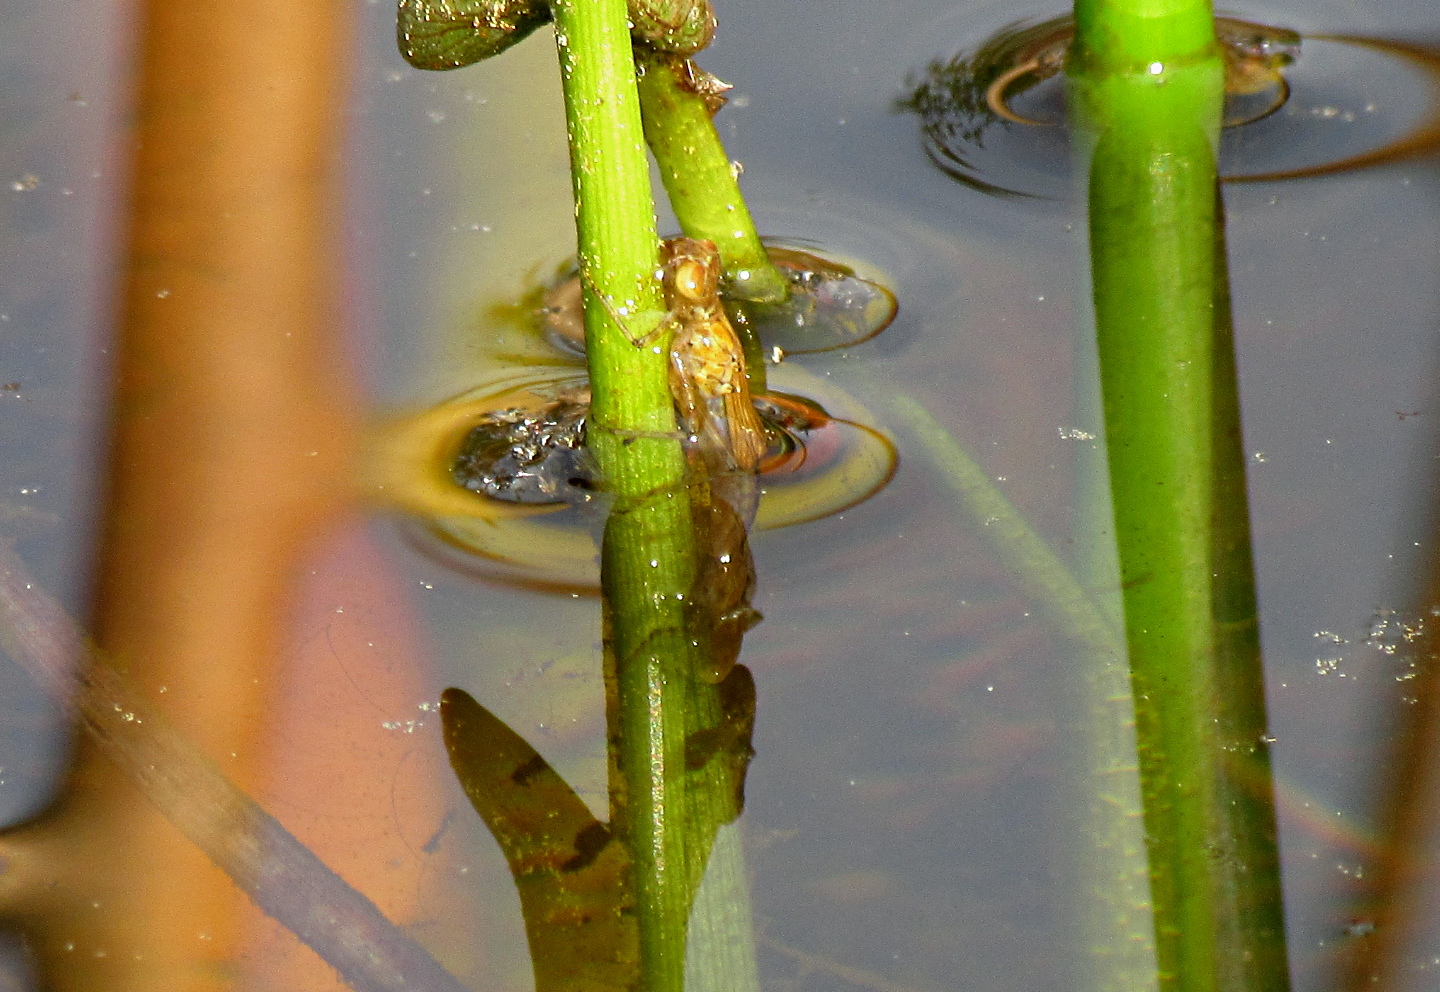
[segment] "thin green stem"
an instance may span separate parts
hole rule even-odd
[[[632,848],[640,948],[640,987],[651,992],[682,992],[686,907],[683,877],[670,866],[684,863],[681,833],[667,815],[674,807],[667,790],[677,760],[683,769],[685,700],[668,691],[689,663],[680,599],[694,570],[690,515],[683,482],[685,468],[668,381],[665,337],[654,347],[637,347],[633,340],[654,330],[664,312],[661,288],[655,278],[659,256],[624,0],[566,0],[553,5],[569,131],[592,398],[587,438],[617,503],[606,526],[602,568],[611,633],[615,704],[611,705],[613,828]],[[628,316],[628,328],[617,323],[619,313]]]
[[[1112,656],[1122,656],[1124,649],[1122,634],[1108,623],[1103,612],[1052,549],[951,434],[921,404],[902,393],[890,399],[890,408],[911,432],[921,451],[977,530],[1010,571],[1017,587],[1040,607],[1052,629],[1094,651]]]
[[[637,55],[642,67],[639,89],[646,138],[659,166],[662,180],[683,232],[689,237],[712,240],[718,247],[727,278],[729,295],[752,302],[777,303],[788,298],[788,281],[768,257],[740,190],[737,178],[713,123],[712,110],[693,80],[708,78],[688,62],[637,45]]]
[[[692,499],[669,384],[668,361],[669,327],[642,347],[636,344],[657,328],[663,315],[657,238],[624,0],[561,0],[554,7],[571,149],[592,398],[587,437],[615,503],[605,525],[601,568],[606,617],[608,729],[611,745],[612,828],[631,847],[642,992],[683,992],[687,918],[717,828],[734,817],[735,788],[728,763],[695,755],[696,735],[725,724],[720,691],[699,679],[701,653],[707,646],[690,626],[686,605],[693,597],[697,565]]]
[[[560,0],[553,5],[570,142],[572,178],[576,205],[578,254],[585,294],[586,345],[593,393],[588,439],[609,489],[624,498],[682,485],[684,464],[668,382],[666,351],[669,334],[662,334],[651,348],[634,344],[655,329],[665,310],[658,272],[659,252],[624,0]]]

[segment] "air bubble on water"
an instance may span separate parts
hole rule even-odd
[[[1317,672],[1321,675],[1336,673],[1343,677],[1344,673],[1338,673],[1338,668],[1343,658],[1343,652],[1335,653],[1326,652],[1329,656],[1317,657],[1315,661]],[[1313,637],[1317,640],[1336,648],[1347,643],[1346,639],[1340,635],[1328,630],[1315,631]]]
[[[32,191],[37,188],[40,182],[39,178],[34,173],[27,173],[20,178],[10,182],[10,190],[17,192],[23,192]]]
[[[1404,645],[1412,643],[1420,637],[1424,629],[1424,617],[1404,618],[1396,610],[1389,608],[1380,608],[1375,611],[1370,620],[1363,643],[1367,646],[1387,656],[1395,656]]]

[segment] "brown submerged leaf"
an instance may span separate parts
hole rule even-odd
[[[638,980],[638,943],[628,850],[593,815],[571,788],[526,741],[462,690],[452,687],[441,695],[441,712],[446,746],[452,766],[472,804],[502,848],[519,892],[532,958],[537,992],[603,992],[632,989]]]

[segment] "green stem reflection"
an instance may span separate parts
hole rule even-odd
[[[736,665],[718,685],[700,678],[710,646],[706,631],[697,628],[686,604],[695,597],[696,558],[691,515],[703,493],[689,499],[684,490],[617,505],[608,518],[602,550],[602,575],[607,631],[607,725],[610,729],[612,823],[620,825],[632,851],[640,933],[641,989],[678,991],[684,987],[689,915],[719,828],[738,817],[749,750],[749,729],[755,693],[748,671]],[[729,887],[729,898],[743,903],[747,897],[743,884]],[[749,947],[748,933],[720,938]],[[747,905],[736,908],[733,918],[749,917]]]

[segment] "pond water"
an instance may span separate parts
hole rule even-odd
[[[891,109],[908,76],[1015,21],[1060,13],[996,3],[720,0],[721,30],[701,64],[737,87],[717,120],[763,234],[808,243],[882,273],[901,301],[898,320],[877,339],[846,351],[788,360],[867,407],[900,447],[899,473],[880,495],[837,516],[755,537],[760,623],[746,638],[742,659],[757,680],[758,710],[742,834],[752,880],[763,987],[787,990],[1036,989],[1067,981],[1083,912],[1070,884],[1075,795],[1067,780],[1078,655],[1047,628],[882,400],[899,391],[925,405],[1065,558],[1080,559],[1091,544],[1074,482],[1096,460],[1091,348],[1082,215],[1071,202],[990,197],[952,181],[926,162],[914,118]],[[1418,598],[1435,563],[1440,215],[1434,166],[1420,161],[1353,175],[1227,188],[1228,245],[1295,988],[1322,990],[1358,926],[1352,903],[1374,858],[1372,807],[1391,720],[1405,698],[1404,626],[1426,611]],[[409,69],[394,50],[391,4],[362,4],[347,159],[346,254],[350,336],[375,410],[420,409],[494,376],[510,329],[493,316],[573,252],[572,210],[553,42],[547,30],[493,62],[441,75]],[[9,3],[2,16],[22,28],[3,44],[8,113],[0,121],[0,380],[6,457],[0,473],[7,532],[66,604],[83,613],[107,322],[125,19],[116,11],[69,31]],[[412,753],[440,754],[439,725],[427,709],[446,685],[460,685],[526,737],[602,816],[605,792],[598,600],[481,582],[427,553],[411,524],[377,515],[360,538],[391,577],[416,670],[400,677],[383,664],[347,676],[393,681],[414,698],[373,717],[408,739],[383,773],[403,793]],[[420,826],[377,816],[376,832],[401,833],[424,878],[411,929],[465,982],[479,989],[526,989],[531,981],[518,900],[501,854],[448,779]],[[43,805],[60,767],[54,718],[19,674],[0,668],[0,817],[15,824]],[[1421,37],[1440,32],[1440,18],[1426,3],[1307,3],[1235,13],[1305,31]],[[1415,946],[1415,987],[1429,987],[1430,944]],[[1325,121],[1324,101],[1298,91],[1293,110]],[[1368,101],[1415,101],[1414,94],[1372,93]]]

